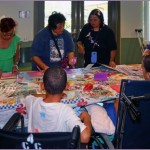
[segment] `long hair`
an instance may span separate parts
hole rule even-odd
[[[100,28],[103,27],[104,23],[104,19],[103,14],[99,9],[93,9],[90,13],[88,18],[88,22],[91,22],[90,21],[90,17],[91,15],[95,15],[99,18],[100,22]],[[91,23],[89,23],[89,24],[90,24]]]

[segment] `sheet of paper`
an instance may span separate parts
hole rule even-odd
[[[8,78],[16,78],[16,75],[10,72],[8,73],[3,73],[1,78],[3,79]]]
[[[88,64],[85,68],[85,70],[87,70],[91,69],[94,64]]]
[[[43,76],[43,73],[38,71],[30,71],[32,72],[27,72],[27,73],[30,77],[34,77]]]

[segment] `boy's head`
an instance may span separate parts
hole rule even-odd
[[[67,81],[67,77],[66,73],[64,69],[58,66],[52,66],[48,68],[45,72],[43,77],[44,87],[46,91],[50,94],[61,94],[65,88],[66,86]]]

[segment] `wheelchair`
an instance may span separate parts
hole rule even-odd
[[[23,117],[20,113],[16,113],[12,115],[12,116],[3,128],[4,129],[0,129],[0,149],[76,149],[80,148],[80,128],[79,126],[75,126],[72,131],[73,132],[58,132],[34,133],[30,133],[24,132],[24,124]],[[21,132],[17,132],[16,128],[17,126],[21,119]]]
[[[133,80],[123,79],[121,82],[118,110],[116,127],[113,139],[111,141],[109,136],[102,133],[95,133],[93,129],[90,141],[87,148],[90,149],[150,149],[150,137],[149,139],[150,131],[149,129],[150,125],[150,81],[140,80]],[[32,141],[32,145],[33,147],[33,143],[37,143],[36,148],[40,148],[40,142],[36,142],[36,138],[33,138],[34,134],[30,136],[30,133],[18,133],[14,132],[14,125],[16,126],[18,122],[13,119],[12,123],[7,123],[2,130],[0,128],[0,148],[16,149],[21,147],[15,147],[16,141],[20,141],[21,138],[26,145],[24,146],[29,146],[27,142]],[[66,143],[71,143],[63,146],[64,147],[59,147],[61,142],[56,142],[53,138],[55,137],[53,134],[49,142],[49,135],[52,133],[39,133],[35,135],[44,134],[40,136],[43,138],[37,137],[37,139],[41,139],[45,142],[50,143],[59,146],[57,147],[50,146],[45,148],[55,148],[53,149],[61,148],[65,149],[76,148],[80,149],[80,130],[77,129],[75,136],[71,133],[72,136],[69,136]],[[56,139],[60,136],[65,133],[57,133]],[[20,114],[17,114],[16,120],[20,120]],[[72,142],[75,144],[71,144]],[[47,134],[47,136],[44,135]],[[44,148],[46,147],[41,147]]]
[[[114,137],[111,141],[108,136],[105,134],[104,135],[105,138],[103,138],[101,133],[99,134],[95,133],[94,136],[94,141],[99,141],[96,143],[101,142],[98,144],[96,144],[96,148],[100,148],[103,146],[104,149],[150,149],[150,137],[149,139],[150,132],[150,128],[149,130],[150,124],[150,81],[140,80],[135,80],[123,79],[121,82],[118,110],[117,117],[116,129],[115,130]],[[101,147],[98,145],[102,145]]]

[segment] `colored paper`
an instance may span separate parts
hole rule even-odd
[[[3,73],[1,78],[16,78],[16,75],[10,72],[8,73]]]
[[[97,72],[94,76],[94,80],[99,81],[104,81],[108,80],[107,75],[106,73],[100,72],[98,74]]]
[[[27,72],[27,73],[30,77],[34,77],[43,76],[43,73],[38,71],[30,71],[32,72]]]

